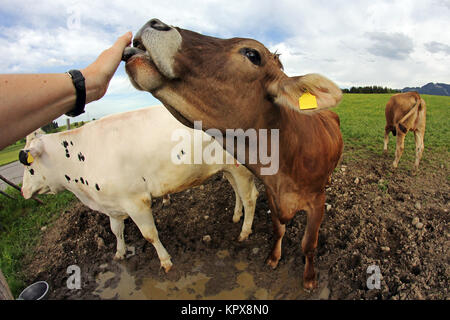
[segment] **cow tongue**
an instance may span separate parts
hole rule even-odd
[[[137,54],[145,54],[145,51],[142,50],[138,48],[134,47],[126,47],[122,55],[122,59],[121,60],[126,62],[133,56]]]

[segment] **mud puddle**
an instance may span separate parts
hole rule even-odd
[[[124,262],[117,263],[111,268],[105,264],[102,272],[97,275],[96,279],[97,287],[92,293],[102,299],[139,300],[192,300],[197,299],[204,300],[243,300],[254,299],[261,300],[274,299],[288,279],[288,273],[286,269],[279,284],[268,288],[259,287],[255,282],[256,274],[249,269],[249,263],[244,261],[232,262],[226,261],[230,256],[230,252],[226,250],[219,250],[213,259],[208,262],[198,260],[194,262],[190,272],[171,281],[164,276],[160,277],[148,276],[141,277],[131,272]],[[215,282],[214,274],[208,274],[201,271],[208,268],[208,263],[224,267],[220,278],[228,282],[226,287],[231,288],[222,290],[213,294],[208,293],[208,285]],[[299,285],[295,290],[297,296],[302,289]]]

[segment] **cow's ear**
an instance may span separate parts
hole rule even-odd
[[[330,80],[318,74],[306,74],[308,75],[294,77],[290,77],[280,80],[276,85],[269,89],[270,93],[274,98],[275,103],[282,106],[287,106],[301,112],[336,107],[342,99],[342,93],[339,87]]]
[[[33,145],[27,151],[35,158],[39,157],[43,152],[44,150],[44,145],[40,138],[34,141]]]

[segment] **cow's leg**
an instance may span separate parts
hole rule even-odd
[[[230,173],[224,171],[224,175],[231,185],[235,193],[235,205],[234,212],[232,220],[235,223],[239,222],[241,217],[242,217],[243,211],[242,213],[243,206],[240,195],[239,195],[236,183],[233,177]]]
[[[277,267],[278,263],[281,258],[282,240],[284,236],[286,227],[280,221],[278,213],[278,208],[274,198],[269,191],[266,192],[267,196],[269,205],[271,212],[271,216],[275,241],[271,254],[267,260],[267,264],[274,269]]]
[[[242,215],[242,203],[245,211],[243,224],[238,241],[242,241],[248,238],[248,237],[252,232],[252,226],[256,204],[256,201],[259,194],[254,183],[254,177],[248,170],[243,167],[240,168],[231,172],[232,173],[225,172],[225,175],[235,190],[236,200],[235,212],[232,220],[237,223]],[[239,197],[240,207],[239,207],[237,202]],[[238,215],[239,218],[235,217]]]
[[[414,168],[416,172],[418,169],[420,160],[421,160],[424,148],[424,133],[418,130],[417,129],[414,133],[415,137],[416,153],[415,163]]]
[[[393,167],[396,168],[398,167],[398,164],[404,150],[404,146],[405,134],[404,134],[399,130],[397,130],[397,136],[396,147],[395,158],[393,163]]]
[[[388,149],[389,137],[390,130],[385,129],[384,140],[384,142],[383,153],[386,154],[388,153]]]
[[[124,219],[120,218],[116,218],[110,217],[110,226],[113,233],[116,237],[117,244],[117,248],[116,253],[114,259],[117,260],[123,260],[125,257],[126,251],[126,247],[124,239]]]
[[[144,238],[150,242],[155,248],[161,264],[161,267],[163,267],[166,273],[170,271],[172,264],[170,256],[162,244],[158,236],[158,232],[155,225],[154,220],[151,209],[151,199],[143,199],[141,204],[136,205],[134,203],[128,206],[128,213],[131,218],[136,224],[141,232]]]
[[[317,287],[316,274],[314,268],[314,260],[315,250],[317,246],[319,229],[323,218],[324,212],[325,195],[323,193],[319,195],[312,201],[307,210],[307,224],[306,228],[305,233],[302,240],[302,250],[306,258],[306,260],[303,278],[303,285],[306,290],[311,290]]]

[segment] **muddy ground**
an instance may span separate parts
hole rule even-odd
[[[405,166],[397,171],[390,169],[392,158],[374,157],[369,160],[345,160],[334,174],[332,185],[327,189],[326,212],[320,232],[316,259],[319,276],[319,288],[311,293],[303,291],[301,277],[304,267],[304,259],[300,245],[307,217],[300,213],[288,224],[283,243],[282,258],[277,269],[273,270],[264,264],[272,245],[272,227],[263,185],[257,181],[259,192],[252,234],[245,242],[237,242],[242,222],[235,224],[231,222],[234,206],[234,193],[227,181],[218,173],[203,185],[171,196],[171,205],[163,205],[161,198],[153,202],[153,212],[161,241],[171,256],[175,267],[167,274],[161,269],[154,247],[144,240],[135,224],[128,219],[125,225],[125,238],[127,245],[135,248],[135,255],[122,262],[113,261],[116,243],[106,215],[91,210],[80,203],[76,203],[48,228],[27,270],[29,281],[47,280],[51,287],[49,299],[303,299],[449,299],[449,212],[450,196],[448,164],[444,165],[435,160],[423,165],[418,175],[414,176]],[[81,290],[67,289],[67,268],[70,264],[81,267]],[[372,265],[379,266],[381,274],[380,289],[369,289],[367,268]],[[207,235],[211,236],[209,242],[202,240]]]

